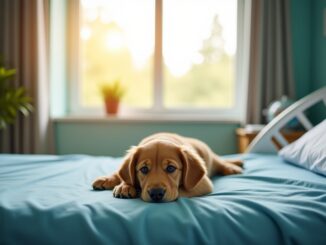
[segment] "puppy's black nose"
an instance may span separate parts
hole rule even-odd
[[[161,188],[153,188],[148,191],[149,195],[152,200],[152,201],[157,202],[162,201],[163,198],[165,193],[165,190]]]

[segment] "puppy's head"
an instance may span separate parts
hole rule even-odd
[[[181,187],[190,192],[204,176],[206,172],[202,158],[189,147],[176,145],[168,141],[158,140],[156,141],[152,141],[142,146],[132,147],[129,151],[119,172],[119,176],[128,184],[136,187],[141,190],[141,197],[144,201],[151,202],[167,202],[176,200],[179,195],[179,188]]]

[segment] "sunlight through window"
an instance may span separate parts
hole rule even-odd
[[[105,1],[83,0],[81,3],[82,10],[81,15],[82,18],[80,35],[81,39],[81,69],[82,87],[81,96],[83,106],[97,106],[102,105],[99,86],[102,84],[111,82],[119,79],[127,89],[124,103],[132,107],[150,107],[153,103],[152,84],[153,76],[154,30],[155,10],[154,1],[139,0],[135,1]]]
[[[155,57],[155,33],[162,37],[162,67],[163,74],[159,82],[162,82],[160,96],[163,100],[159,103],[161,108],[232,108],[235,104],[235,72],[237,29],[237,0],[180,0],[176,1],[170,0],[162,1],[163,6],[161,10],[163,27],[155,30],[155,1],[145,0],[130,1],[126,0],[81,0],[81,26],[80,31],[81,53],[81,99],[82,105],[87,107],[100,106],[102,102],[99,92],[99,86],[104,83],[111,82],[118,79],[122,81],[127,90],[123,103],[130,107],[151,109],[157,101],[154,89],[157,77],[154,73],[154,60],[160,59],[161,57]]]
[[[169,0],[165,0],[163,7],[163,44],[164,68],[164,105],[170,108],[181,107],[232,107],[234,103],[235,57],[236,51],[237,2],[238,1],[198,0],[183,0],[177,1]]]

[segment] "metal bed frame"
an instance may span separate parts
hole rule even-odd
[[[290,121],[296,118],[304,128],[307,131],[314,127],[312,123],[305,114],[305,110],[306,111],[315,105],[321,102],[326,108],[326,87],[324,87],[310,94],[299,100],[287,108],[274,118],[270,123],[265,126],[249,145],[246,152],[249,153],[266,153],[273,154],[277,153],[279,149],[289,144],[282,134],[281,131]],[[277,144],[274,143],[276,140]]]

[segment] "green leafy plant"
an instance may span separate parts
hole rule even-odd
[[[4,67],[0,67],[0,130],[6,128],[10,124],[14,123],[18,113],[19,112],[23,113],[26,117],[31,112],[33,108],[31,104],[32,98],[26,95],[26,91],[24,87],[20,87],[16,88],[10,83],[14,77],[16,73],[16,69],[5,69]]]
[[[108,100],[116,101],[120,101],[121,99],[125,94],[126,90],[123,86],[120,80],[115,80],[114,82],[110,83],[106,83],[101,85],[101,92],[104,99],[105,100],[110,99]]]

